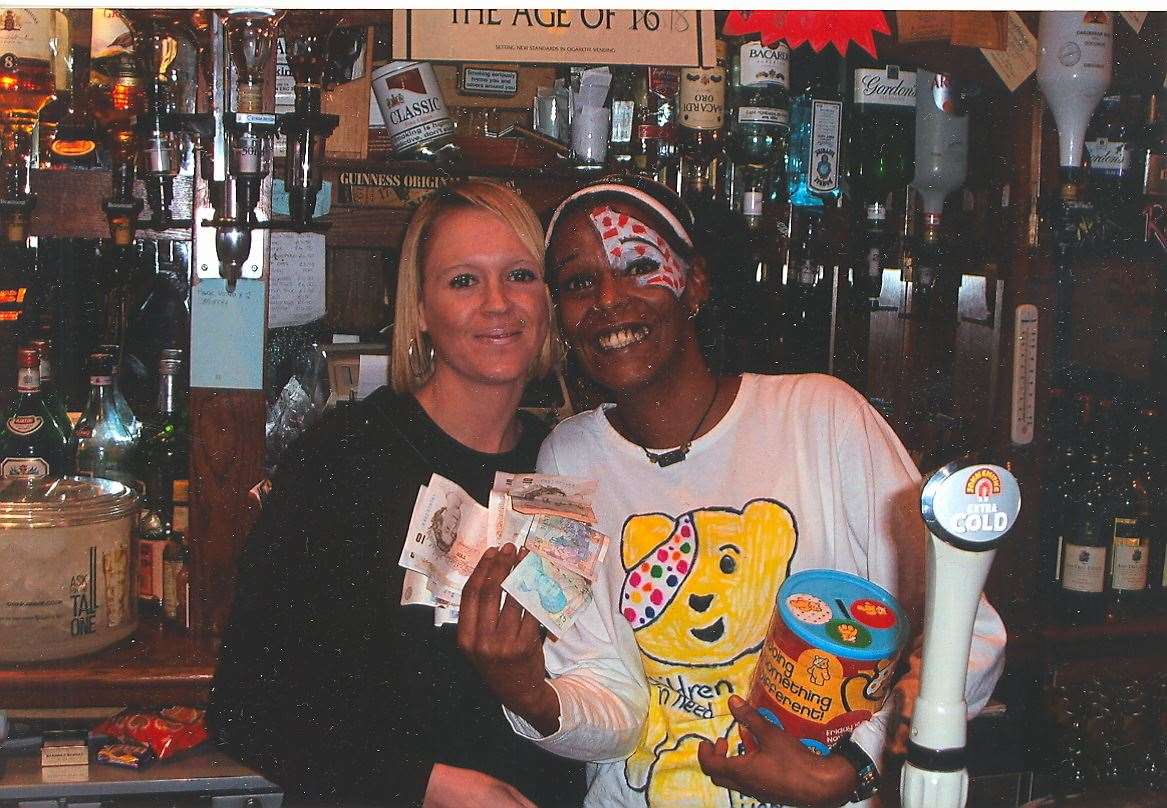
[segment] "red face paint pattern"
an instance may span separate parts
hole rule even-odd
[[[634,277],[638,286],[657,286],[667,289],[679,298],[684,290],[689,266],[675,254],[665,238],[650,227],[628,215],[614,211],[608,206],[594,208],[589,215],[594,226],[602,239],[604,250],[610,265],[619,272],[623,272],[639,260],[650,261],[656,264],[656,270]]]

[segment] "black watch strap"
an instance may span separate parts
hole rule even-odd
[[[832,749],[832,754],[839,754],[855,767],[858,777],[858,783],[855,790],[849,798],[850,802],[859,802],[868,799],[878,792],[879,786],[879,772],[875,764],[867,753],[851,739],[850,735],[845,735]]]

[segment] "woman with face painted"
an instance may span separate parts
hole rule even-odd
[[[208,716],[221,746],[283,787],[291,805],[547,808],[579,804],[583,794],[582,767],[525,743],[511,732],[495,699],[457,649],[453,625],[436,626],[433,607],[402,604],[405,572],[398,564],[418,490],[436,473],[454,482],[485,507],[496,471],[530,472],[547,428],[516,410],[528,379],[548,373],[555,344],[548,291],[543,279],[543,230],[534,212],[515,193],[496,183],[469,181],[448,186],[423,201],[406,231],[398,273],[390,387],[333,413],[306,434],[280,463],[267,504],[243,554],[231,623],[225,633]],[[462,500],[449,496],[435,516],[441,544],[452,545],[460,530]]]
[[[597,181],[568,197],[553,214],[547,234],[547,273],[563,333],[587,375],[608,392],[611,402],[558,424],[540,451],[539,471],[598,480],[595,527],[613,540],[593,588],[594,601],[563,636],[545,642],[531,619],[509,597],[500,610],[500,584],[519,557],[512,547],[487,553],[463,593],[459,643],[509,712],[515,731],[549,751],[591,762],[586,805],[620,808],[671,806],[837,805],[870,798],[887,736],[897,725],[895,697],[835,748],[842,753],[820,757],[793,736],[769,727],[744,701],[782,582],[795,571],[828,568],[864,576],[894,593],[918,627],[922,610],[924,527],[918,511],[919,474],[889,426],[858,393],[829,375],[718,377],[701,354],[694,319],[710,294],[707,258],[694,247],[700,230],[681,201],[665,187],[637,177]],[[981,602],[966,695],[971,714],[985,705],[1003,665],[1004,629],[990,604]],[[741,726],[758,729],[760,749],[744,753]]]

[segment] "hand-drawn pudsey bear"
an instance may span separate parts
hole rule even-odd
[[[798,538],[793,514],[778,501],[756,498],[741,508],[705,508],[674,517],[661,514],[632,515],[624,524],[621,545],[626,578],[619,603],[638,640],[650,689],[650,704],[644,735],[625,767],[627,781],[633,789],[644,791],[649,808],[757,804],[715,786],[699,769],[696,753],[699,740],[727,737],[733,749],[740,739],[727,703],[730,695],[746,697],[757,656],[768,629],[778,589],[787,577]]]

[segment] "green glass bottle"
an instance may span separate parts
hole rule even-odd
[[[10,406],[0,430],[0,475],[10,478],[33,478],[67,473],[67,453],[68,439],[61,429],[41,393],[39,372],[40,358],[36,348],[26,347],[18,350],[17,396]]]
[[[175,480],[185,480],[188,476],[188,448],[187,415],[180,377],[183,363],[181,349],[164,349],[159,365],[159,380],[157,408],[144,422],[138,448],[138,473],[145,484],[144,508],[156,515],[160,523],[168,528],[173,524],[173,488]]]
[[[66,407],[53,382],[52,353],[52,345],[49,339],[37,339],[29,342],[29,346],[37,349],[40,362],[40,372],[41,394],[58,425],[67,439],[72,436],[72,425],[67,413]]]
[[[858,68],[853,71],[853,88],[849,135],[851,159],[849,185],[854,202],[863,209],[869,228],[885,225],[889,197],[895,193],[901,193],[912,179],[914,168],[914,125],[916,101],[916,74],[893,65],[878,68]]]

